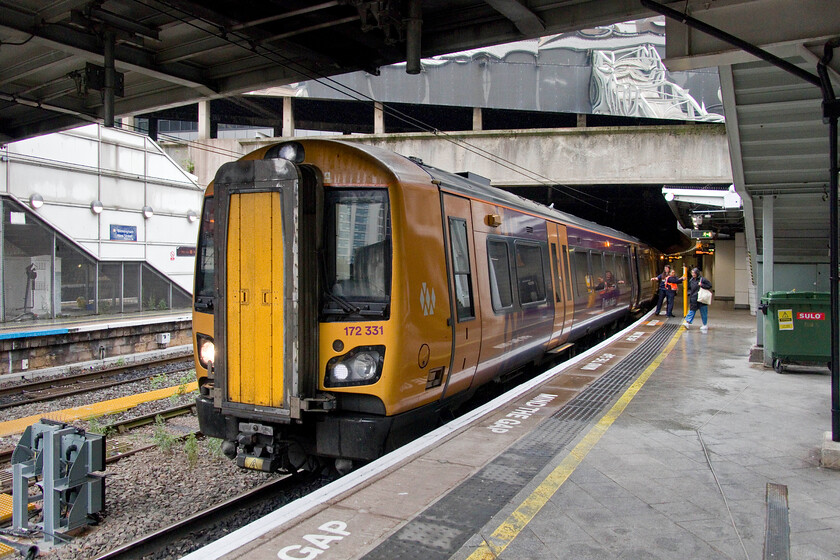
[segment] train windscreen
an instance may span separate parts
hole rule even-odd
[[[326,280],[323,313],[328,316],[377,315],[382,316],[386,314],[390,300],[391,280],[391,230],[388,194],[386,189],[374,189],[358,190],[332,189],[325,192],[325,254]]]
[[[197,247],[196,271],[195,280],[195,310],[212,312],[213,308],[214,274],[215,259],[214,254],[214,210],[215,206],[213,197],[207,197],[204,202],[204,206]]]

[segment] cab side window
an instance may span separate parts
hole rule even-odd
[[[458,321],[475,318],[473,300],[471,274],[466,221],[462,219],[450,218],[449,222],[451,249],[453,276],[455,287],[456,310]]]

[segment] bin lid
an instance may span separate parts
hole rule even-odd
[[[765,293],[761,300],[762,303],[789,303],[815,301],[824,302],[830,301],[830,292],[792,291],[773,291]]]

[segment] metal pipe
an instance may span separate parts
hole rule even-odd
[[[104,125],[110,128],[114,127],[115,84],[116,82],[115,59],[115,32],[107,29],[104,33],[104,65],[105,71],[103,92],[104,114]]]
[[[783,69],[818,87],[822,87],[819,77],[789,62],[726,32],[676,10],[652,0],[639,0],[643,6],[655,12],[675,20],[743,50],[773,65]]]
[[[840,285],[838,285],[838,264],[840,264],[840,240],[838,240],[838,183],[838,118],[840,111],[827,71],[827,67],[833,57],[833,49],[840,46],[840,39],[833,39],[825,44],[823,56],[816,67],[821,81],[821,88],[823,95],[823,109],[824,117],[829,119],[830,192],[830,310],[831,322],[830,326],[831,348],[831,410],[832,440],[840,443]]]
[[[409,0],[409,8],[408,17],[406,21],[407,26],[406,33],[406,74],[418,74],[422,71],[421,58],[422,14],[421,0]]]

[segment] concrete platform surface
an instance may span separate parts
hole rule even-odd
[[[614,423],[536,515],[498,555],[476,555],[484,538],[496,531],[515,508],[527,500],[548,474],[567,456],[567,449],[452,558],[551,559],[649,558],[654,559],[738,559],[787,558],[786,551],[765,555],[768,483],[787,486],[790,558],[840,559],[840,471],[820,467],[820,456],[826,431],[830,429],[830,374],[824,370],[780,374],[748,361],[749,350],[755,339],[755,318],[746,311],[732,311],[725,302],[712,305],[708,333],[701,333],[695,323],[690,330],[679,329],[677,344]]]

